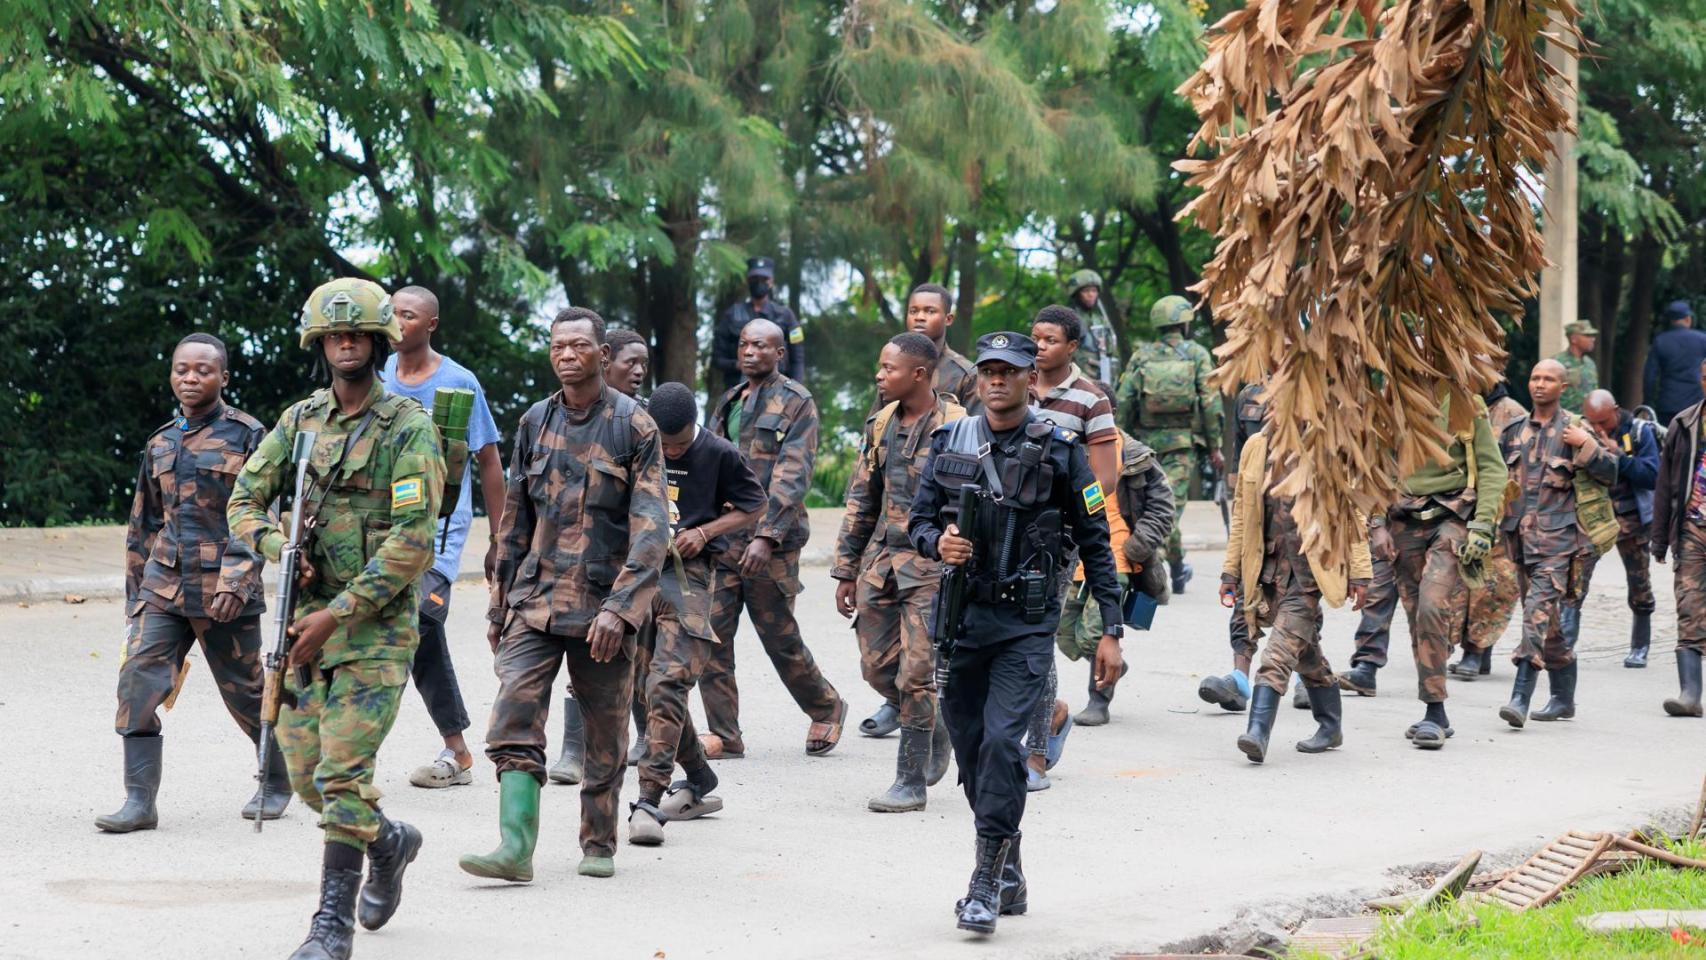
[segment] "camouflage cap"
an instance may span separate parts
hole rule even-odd
[[[332,332],[348,330],[383,334],[394,344],[401,339],[400,327],[394,316],[390,295],[379,285],[371,281],[355,278],[341,278],[321,285],[310,294],[302,309],[300,324],[301,346],[306,349],[316,340]]]
[[[1150,316],[1152,325],[1156,328],[1188,324],[1194,317],[1195,307],[1184,297],[1172,295],[1162,298],[1153,305]]]
[[[1068,297],[1074,296],[1080,291],[1089,287],[1094,287],[1099,290],[1103,288],[1104,284],[1102,279],[1098,273],[1092,270],[1084,269],[1076,272],[1069,277],[1066,286],[1066,293]]]
[[[1566,336],[1572,336],[1577,335],[1593,337],[1598,335],[1597,329],[1589,320],[1580,320],[1565,324],[1564,329]]]

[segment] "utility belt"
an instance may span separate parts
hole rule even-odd
[[[989,578],[974,578],[967,582],[969,600],[977,604],[1015,606],[1019,608],[1023,621],[1028,624],[1039,624],[1043,622],[1058,589],[1059,577],[1042,570],[1026,570],[1004,580]]]

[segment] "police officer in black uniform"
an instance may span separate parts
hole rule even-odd
[[[937,428],[909,518],[909,537],[919,553],[965,570],[967,602],[947,660],[948,678],[942,702],[964,790],[974,812],[977,835],[975,869],[967,895],[956,907],[960,929],[993,934],[998,915],[1026,912],[1026,886],[1019,857],[1019,826],[1027,794],[1022,737],[1048,677],[1061,605],[1057,570],[1074,546],[1085,565],[1088,584],[1102,615],[1104,632],[1095,655],[1096,687],[1110,687],[1120,676],[1121,601],[1106,521],[1107,497],[1092,472],[1077,435],[1035,417],[1027,403],[1035,381],[1036,344],[1029,337],[1011,332],[986,335],[977,344],[977,393],[984,412]],[[978,488],[977,528],[961,531],[958,516],[961,487]]]
[[[797,317],[789,307],[774,300],[775,263],[771,258],[755,257],[747,260],[747,285],[750,298],[731,305],[720,316],[713,333],[712,364],[717,376],[710,393],[713,398],[742,380],[738,359],[738,346],[741,332],[750,321],[760,318],[769,319],[782,329],[787,348],[786,357],[778,369],[786,376],[801,383],[805,381],[805,334]]]

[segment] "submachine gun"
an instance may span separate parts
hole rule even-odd
[[[283,692],[283,672],[292,642],[288,629],[292,621],[298,597],[298,559],[306,546],[305,500],[308,492],[309,464],[317,436],[314,431],[299,431],[296,435],[292,458],[295,465],[294,493],[285,542],[281,550],[278,568],[277,594],[273,611],[273,642],[265,654],[256,779],[261,784],[253,830],[258,833],[262,830],[261,810],[265,809],[268,783],[266,774]],[[311,670],[306,665],[296,668],[297,685],[305,690],[311,682]]]

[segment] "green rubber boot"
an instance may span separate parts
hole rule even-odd
[[[533,878],[532,858],[538,838],[540,799],[540,782],[530,774],[522,771],[507,771],[500,776],[500,843],[497,849],[488,855],[464,855],[459,862],[462,869],[475,876],[519,882],[530,882]]]
[[[598,857],[590,855],[584,855],[577,868],[578,875],[599,878],[608,878],[614,875],[614,862],[612,857]]]

